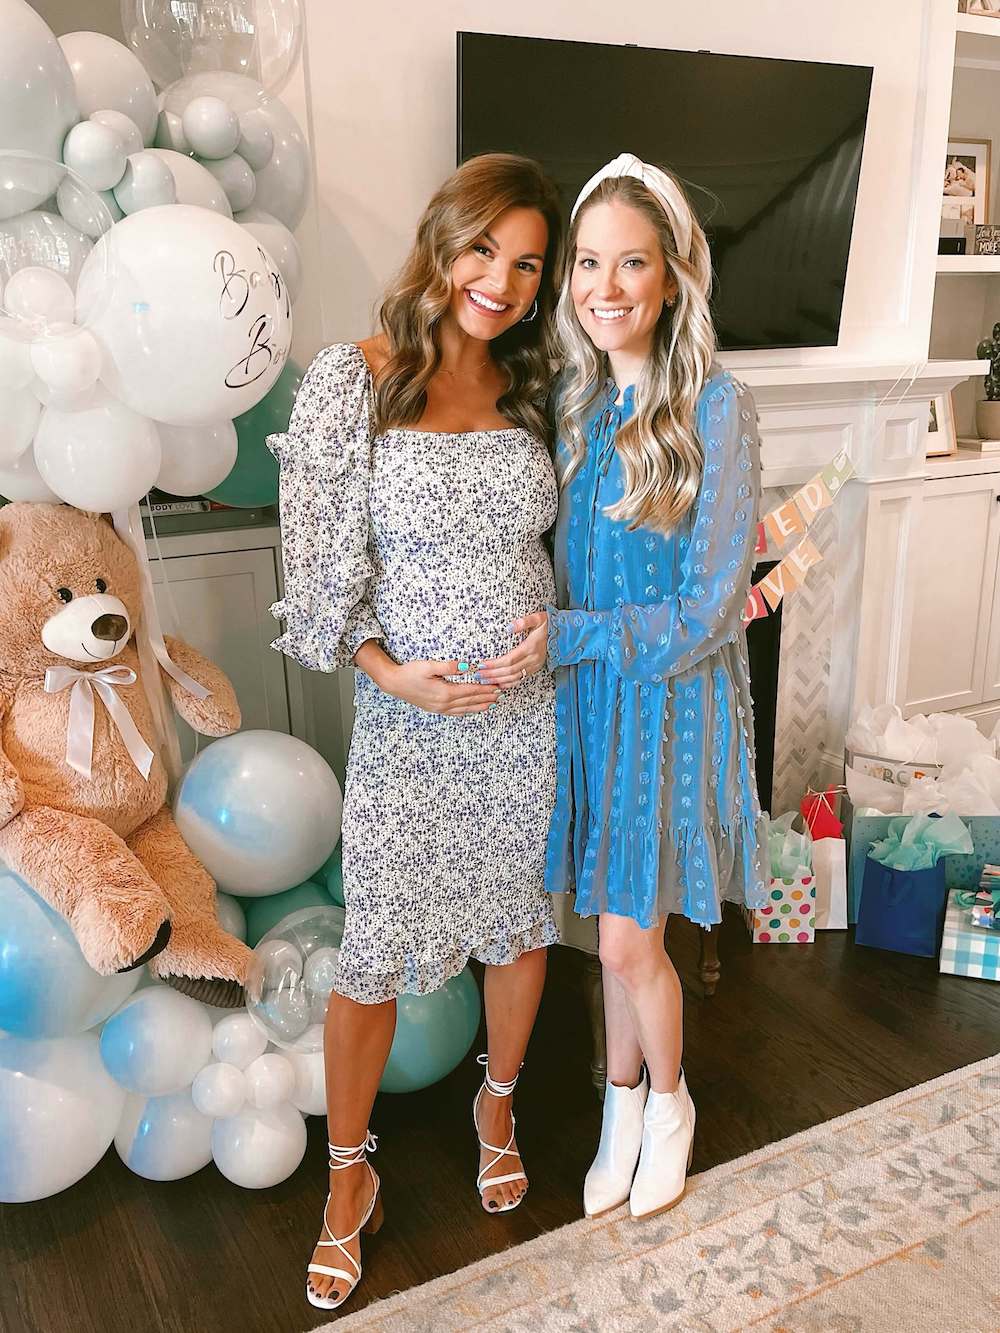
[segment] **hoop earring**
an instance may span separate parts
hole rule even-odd
[[[536,296],[533,302],[530,314],[523,316],[520,322],[532,322],[536,317],[538,313],[538,301]]]

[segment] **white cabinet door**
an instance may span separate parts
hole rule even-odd
[[[268,647],[277,630],[267,608],[279,597],[273,549],[265,548],[185,556],[167,556],[162,564],[154,559],[151,568],[157,604],[165,633],[175,633],[175,624],[181,626],[181,636],[219,665],[231,678],[241,707],[244,729],[269,729],[289,732],[288,694],[281,656]],[[186,762],[195,752],[195,734],[178,719],[182,753]],[[196,741],[199,749],[209,742],[200,736]],[[164,573],[170,588],[163,587]]]
[[[932,480],[926,484],[916,536],[917,548],[914,558],[915,587],[906,708],[909,713],[956,709],[980,703],[987,695],[987,649],[993,647],[992,675],[998,677],[997,648],[991,641],[991,622],[997,578],[1000,482],[994,474]]]

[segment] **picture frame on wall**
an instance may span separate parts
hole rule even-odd
[[[957,452],[957,442],[954,409],[951,391],[935,396],[930,402],[924,440],[924,453],[926,458],[947,457]]]
[[[975,15],[1000,19],[1000,0],[959,0],[959,12]]]
[[[991,141],[987,139],[956,139],[948,141],[943,183],[941,220],[965,225],[989,222],[989,201],[991,162]]]

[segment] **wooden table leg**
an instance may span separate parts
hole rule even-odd
[[[602,971],[599,956],[588,956],[585,966],[584,981],[587,1006],[591,1021],[593,1041],[593,1052],[591,1068],[592,1080],[600,1101],[604,1098],[607,1073],[607,1060]]]
[[[699,971],[706,997],[714,994],[720,977],[721,967],[718,952],[718,939],[721,925],[717,922],[708,930],[700,929],[700,950]]]

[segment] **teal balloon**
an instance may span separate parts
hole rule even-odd
[[[237,900],[245,912],[247,927],[246,942],[252,949],[268,931],[291,913],[305,907],[321,906],[330,907],[330,897],[320,885],[310,880],[283,892],[263,897],[241,898]]]
[[[343,878],[341,852],[341,844],[339,843],[318,874],[316,878],[322,878],[330,897],[335,904],[341,907],[345,906],[343,887]]]
[[[302,379],[302,370],[289,359],[268,392],[254,408],[233,420],[238,439],[238,455],[235,465],[221,484],[205,493],[211,498],[235,508],[255,508],[276,503],[278,499],[278,463],[265,444],[267,435],[287,431],[295,396]]]
[[[481,1005],[478,985],[467,967],[437,991],[427,995],[400,995],[397,1000],[397,1019],[395,1035],[380,1086],[381,1091],[391,1093],[411,1092],[427,1087],[445,1077],[463,1060],[475,1040],[481,1018]]]

